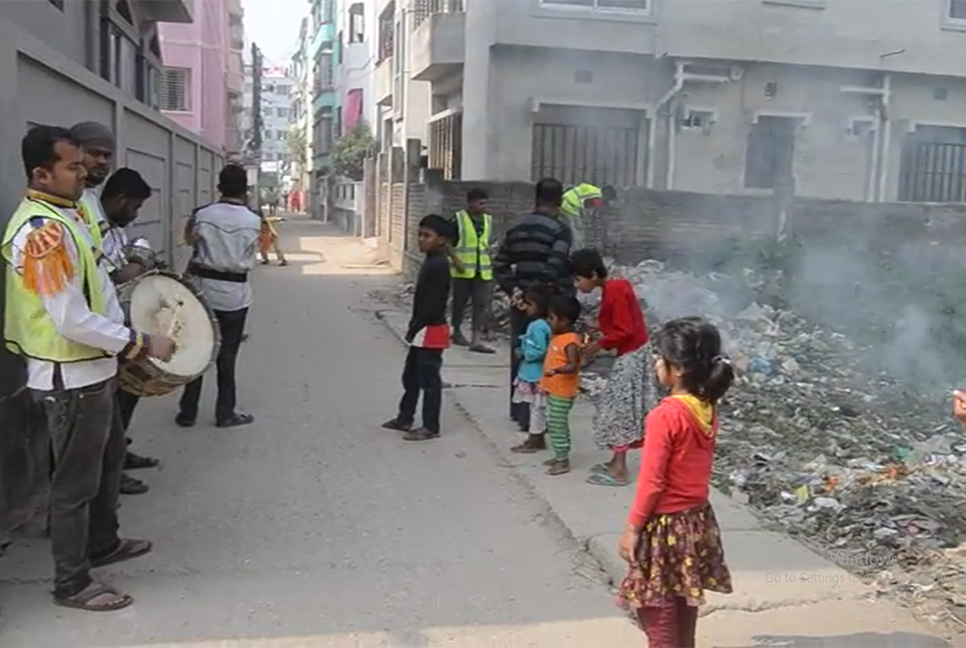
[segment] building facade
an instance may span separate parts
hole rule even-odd
[[[290,208],[311,214],[313,208],[310,189],[313,160],[312,75],[311,57],[309,53],[311,42],[308,16],[301,21],[298,41],[295,53],[292,58],[292,77],[294,82],[290,112],[289,128],[292,132],[291,171]]]
[[[399,73],[408,70],[412,79],[429,83],[430,105],[427,134],[429,164],[453,178],[506,180],[556,175],[566,182],[586,181],[716,193],[766,193],[787,182],[802,196],[858,200],[966,201],[966,59],[947,55],[966,46],[966,3],[962,0],[886,0],[873,4],[841,0],[522,0],[513,3],[463,0],[404,0],[410,2],[405,65],[375,72],[376,101],[396,107]],[[400,55],[399,44],[384,49],[384,57]]]
[[[335,134],[339,130],[335,79],[337,38],[336,19],[337,0],[311,0],[308,31],[311,35],[308,54],[312,72],[312,103],[311,110],[312,132],[312,170],[310,191],[314,217],[325,219],[328,200],[327,179],[331,165],[331,151]]]
[[[242,52],[244,48],[243,13],[240,0],[207,0],[197,4],[193,22],[186,24],[166,24],[161,26],[160,33],[162,55],[164,63],[160,96],[160,108],[165,114],[184,127],[198,134],[222,149],[233,159],[241,154],[241,142],[239,122],[243,87]]]
[[[369,2],[342,0],[338,7],[338,52],[335,79],[337,111],[339,115],[338,128],[334,134],[335,140],[343,136],[357,126],[364,123],[372,127],[376,103],[371,101],[371,83],[376,52],[374,35],[375,31],[375,3]]]

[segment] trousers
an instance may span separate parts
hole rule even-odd
[[[229,420],[236,413],[236,366],[239,349],[242,340],[248,308],[235,311],[215,311],[221,335],[221,345],[216,362],[217,384],[216,421],[221,422]],[[193,421],[197,418],[200,398],[203,384],[203,375],[185,386],[179,405],[182,416]]]
[[[557,459],[568,459],[571,448],[571,435],[569,425],[569,416],[575,402],[575,398],[566,398],[549,395],[547,400],[546,425],[551,447]]]
[[[676,597],[673,603],[660,607],[644,607],[638,609],[638,620],[648,640],[648,648],[696,648],[696,627],[698,615],[698,607],[689,606],[684,598]]]
[[[125,432],[129,429],[133,414],[141,397],[118,388],[117,397],[117,401],[118,413]]]
[[[404,393],[399,405],[398,423],[409,426],[413,425],[420,394],[422,392],[422,426],[431,432],[440,433],[440,416],[442,397],[442,383],[440,374],[442,365],[442,350],[410,347],[405,361],[402,379]]]
[[[509,388],[510,398],[510,413],[511,419],[517,422],[523,430],[530,430],[530,407],[528,403],[513,403],[513,385],[517,376],[521,359],[515,351],[521,346],[520,337],[525,332],[529,323],[526,313],[511,307],[509,314],[511,353]]]
[[[490,290],[492,282],[477,277],[470,279],[456,278],[452,279],[452,312],[451,321],[454,334],[460,331],[467,304],[471,304],[471,329],[474,336],[478,336],[484,329],[489,310]]]
[[[42,410],[51,439],[53,466],[49,502],[49,519],[51,546],[55,569],[54,594],[60,598],[74,596],[90,584],[90,557],[111,553],[119,546],[117,508],[125,450],[124,428],[116,408],[116,387],[114,379],[78,389],[55,389],[51,391],[33,391],[32,395]]]

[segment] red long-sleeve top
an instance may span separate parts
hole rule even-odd
[[[636,527],[643,526],[652,515],[674,513],[697,507],[708,500],[717,433],[717,421],[712,407],[690,396],[673,396],[665,399],[647,415],[641,466],[636,495],[628,519],[629,524]]]
[[[641,307],[631,283],[625,279],[613,279],[605,282],[602,291],[602,299],[598,316],[598,323],[602,336],[598,343],[599,347],[605,350],[616,349],[618,357],[633,352],[647,343],[649,336]]]

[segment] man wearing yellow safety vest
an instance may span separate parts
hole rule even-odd
[[[81,212],[96,245],[104,257],[114,282],[118,284],[118,273],[122,273],[123,253],[115,255],[114,243],[111,239],[113,225],[105,213],[102,200],[103,188],[113,166],[116,145],[113,131],[101,123],[90,121],[75,124],[70,131],[73,140],[81,147],[84,157],[84,165],[87,172],[84,191],[80,200]],[[125,473],[121,482],[121,494],[133,495],[146,493],[149,489],[147,484]],[[125,456],[125,469],[131,469],[158,466],[157,460],[128,452]],[[133,408],[131,395],[119,390],[118,395],[124,409]]]
[[[469,351],[491,354],[496,351],[482,343],[481,337],[490,305],[493,275],[490,255],[492,219],[485,211],[488,195],[480,188],[472,188],[467,193],[467,206],[454,215],[457,242],[451,253],[452,301],[452,314],[453,344],[469,347]],[[467,340],[461,330],[464,313],[468,302],[472,302],[471,339]]]
[[[587,230],[590,225],[590,215],[593,210],[600,208],[605,201],[612,200],[615,192],[612,187],[606,185],[601,188],[589,183],[581,183],[565,191],[561,208],[561,213],[573,233],[573,249],[583,249],[587,244]]]
[[[106,266],[80,214],[78,203],[86,177],[81,150],[65,128],[42,126],[31,129],[22,141],[22,156],[30,187],[7,225],[0,247],[7,269],[5,281],[4,337],[7,350],[25,359],[28,387],[43,414],[52,447],[53,465],[49,497],[49,527],[55,569],[53,598],[58,605],[93,611],[115,610],[131,605],[131,597],[90,578],[90,569],[141,556],[151,551],[150,541],[123,539],[118,535],[117,502],[124,456],[124,431],[115,409],[115,381],[118,355],[133,358],[144,354],[167,362],[174,352],[174,343],[166,337],[140,334],[124,325],[124,316]]]
[[[112,170],[115,148],[115,141],[113,133],[107,126],[96,122],[81,122],[71,128],[71,136],[82,149],[84,156],[84,163],[87,173],[83,195],[79,201],[85,222],[91,231],[96,245],[103,251],[103,237],[110,225],[103,211],[100,198],[100,189]]]

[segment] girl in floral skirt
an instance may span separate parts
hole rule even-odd
[[[699,604],[704,603],[704,590],[731,594],[731,575],[725,563],[718,524],[708,499],[717,432],[716,404],[733,383],[734,375],[730,360],[722,354],[720,333],[713,325],[699,318],[686,318],[669,321],[655,337],[656,358],[655,370],[658,380],[672,393],[647,415],[642,462],[636,496],[619,547],[620,556],[630,564],[629,574],[622,582],[618,596],[623,606],[635,609],[651,648],[694,648]]]
[[[584,348],[584,358],[591,359],[599,351],[614,351],[617,357],[607,382],[597,402],[596,412],[592,423],[595,442],[599,449],[613,452],[610,460],[592,467],[586,483],[601,486],[625,486],[630,482],[626,459],[628,450],[642,447],[645,415],[657,404],[658,396],[651,370],[652,356],[648,331],[640,304],[631,283],[626,279],[610,278],[600,254],[593,248],[575,251],[571,258],[571,267],[577,289],[584,294],[599,289],[603,292],[597,322],[602,336]]]

